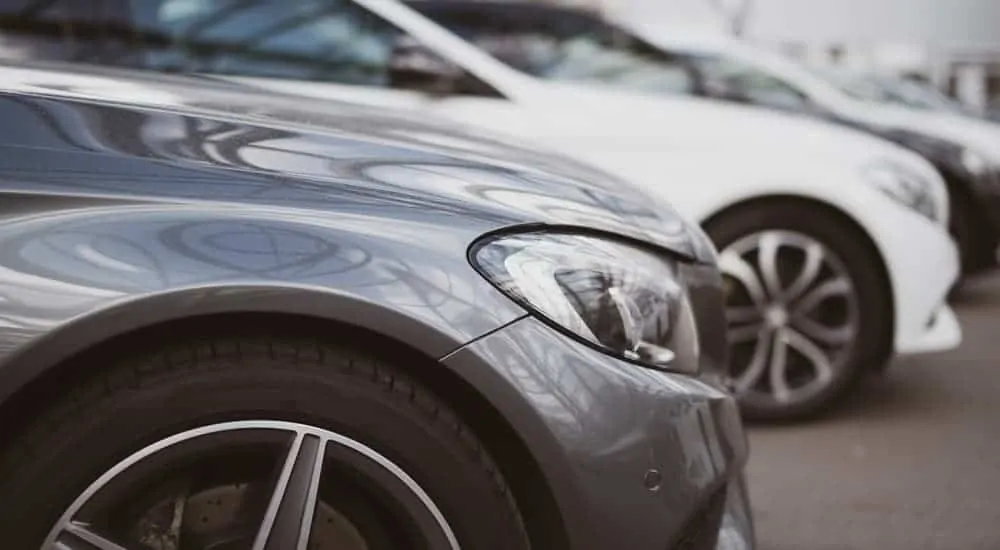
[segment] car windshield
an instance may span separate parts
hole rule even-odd
[[[891,102],[890,98],[884,87],[873,81],[855,73],[841,69],[832,67],[809,65],[802,66],[813,75],[845,94],[855,99],[872,102]]]
[[[506,10],[441,9],[435,2],[415,1],[411,6],[513,68],[542,79],[580,82],[607,85],[639,91],[658,92],[691,92],[695,82],[691,69],[681,61],[673,58],[630,32],[584,13],[565,10],[557,12]]]
[[[884,77],[877,78],[896,102],[912,107],[947,111],[952,112],[966,112],[965,106],[929,85],[900,78]]]
[[[897,104],[914,108],[958,112],[966,110],[961,104],[929,86],[897,77],[875,75],[829,67],[809,66],[808,71],[832,85],[842,92],[856,99],[872,102]]]

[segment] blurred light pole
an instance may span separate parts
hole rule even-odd
[[[745,29],[746,24],[753,7],[754,0],[707,0],[711,7],[717,11],[725,20],[727,26],[731,34],[735,36],[741,36]]]

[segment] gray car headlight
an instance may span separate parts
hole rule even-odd
[[[603,238],[565,233],[536,232],[501,236],[476,244],[471,253],[471,259],[480,272],[508,296],[557,329],[591,346],[619,358],[653,368],[693,372],[697,370],[699,352],[696,325],[686,290],[675,263],[670,259],[627,244]]]
[[[903,205],[933,221],[937,221],[941,213],[932,189],[930,181],[923,177],[895,164],[887,162],[878,162],[866,166],[863,170],[863,175],[865,179],[891,198]]]

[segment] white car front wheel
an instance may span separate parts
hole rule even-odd
[[[729,212],[711,222],[707,229],[720,250],[720,267],[726,280],[731,374],[745,417],[766,420],[794,420],[822,412],[842,398],[857,382],[865,369],[881,366],[891,341],[890,293],[870,249],[856,234],[856,229],[822,208],[801,205],[794,208],[763,203]]]

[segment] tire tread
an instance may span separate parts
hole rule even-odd
[[[515,543],[511,548],[530,549],[529,537],[513,494],[486,448],[468,426],[439,398],[417,381],[392,365],[348,348],[306,337],[252,336],[201,338],[193,342],[177,342],[159,345],[152,353],[139,355],[129,354],[114,362],[113,366],[91,375],[78,377],[65,396],[41,407],[28,426],[22,426],[0,452],[0,494],[7,495],[19,476],[5,474],[17,471],[19,464],[28,464],[45,453],[47,439],[73,420],[123,392],[132,391],[185,371],[192,373],[240,368],[241,363],[265,358],[269,368],[280,370],[297,370],[320,367],[328,371],[328,376],[344,377],[373,386],[398,406],[409,408],[426,421],[429,429],[441,430],[457,443],[463,455],[488,477],[493,493],[505,510],[505,524],[513,529],[506,544]]]

